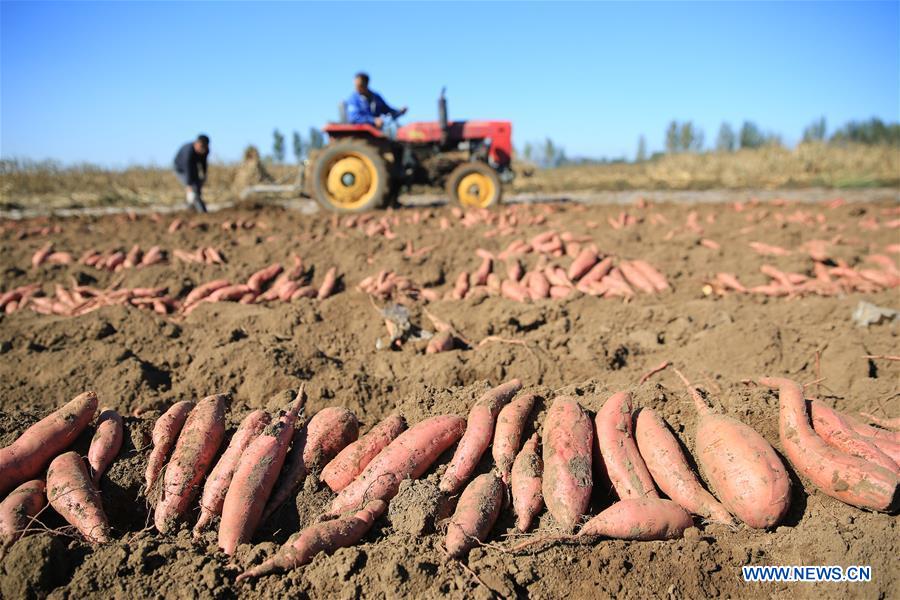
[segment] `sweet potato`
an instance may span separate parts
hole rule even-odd
[[[10,445],[0,450],[0,496],[24,482],[34,478],[42,471],[51,460],[70,445],[87,426],[93,418],[98,404],[96,392],[89,391],[78,395],[67,404],[30,427]]]
[[[547,413],[543,430],[543,472],[542,491],[545,504],[556,522],[565,530],[571,531],[587,510],[593,485],[592,470],[592,451],[594,432],[590,419],[574,397],[562,396],[556,398]]]
[[[403,479],[420,477],[442,453],[458,441],[465,430],[466,421],[455,415],[443,415],[426,419],[402,433],[378,454],[358,477],[340,492],[331,505],[329,516],[336,516],[350,510],[355,510],[371,499],[380,499],[388,501],[395,496]]]
[[[768,378],[758,380],[763,385],[778,389],[780,407],[779,425],[780,439],[786,455],[795,469],[826,494],[852,506],[889,513],[898,506],[900,479],[896,473],[864,459],[844,453],[828,445],[813,430],[802,389],[798,384],[785,378]]]
[[[165,533],[169,531],[177,520],[187,511],[200,489],[200,483],[208,472],[224,437],[225,431],[225,413],[228,396],[224,394],[215,394],[203,398],[191,411],[178,438],[170,460],[166,466],[163,481],[162,496],[156,507],[154,518],[155,525],[160,532]]]
[[[788,511],[790,500],[790,480],[783,464],[771,445],[756,431],[742,422],[725,415],[715,413],[696,389],[675,369],[688,388],[698,413],[695,437],[696,458],[713,492],[730,512],[751,527],[763,529],[773,527],[779,523]]]
[[[281,273],[283,269],[280,263],[275,263],[252,274],[247,281],[247,285],[250,289],[252,291],[258,294],[261,293],[263,287],[280,273]]]
[[[221,514],[224,500],[241,456],[255,439],[270,422],[270,415],[262,410],[255,410],[248,414],[242,421],[230,441],[228,446],[211,472],[204,486],[200,502],[201,512],[193,531],[196,538],[206,528],[213,518]]]
[[[599,259],[596,252],[590,248],[584,248],[572,262],[567,272],[568,278],[573,281],[580,279],[590,271],[595,265]]]
[[[510,279],[506,279],[501,282],[500,293],[505,298],[519,302],[529,302],[531,299],[528,289],[524,286]]]
[[[68,523],[74,526],[90,543],[108,543],[110,534],[107,518],[103,509],[99,494],[91,482],[84,461],[76,452],[69,451],[55,458],[48,467],[46,486],[49,503]]]
[[[514,512],[516,516],[516,527],[521,533],[529,529],[534,518],[540,511],[543,506],[542,486],[543,462],[538,451],[538,436],[535,432],[530,439],[526,442],[514,461],[510,477],[510,485]]]
[[[475,478],[464,490],[460,498],[455,511],[448,525],[445,540],[445,546],[449,557],[459,559],[465,557],[474,546],[486,539],[495,523],[503,504],[504,488],[502,481],[492,473],[486,473]]]
[[[153,447],[149,456],[145,474],[145,482],[147,494],[151,493],[170,451],[174,446],[190,411],[196,404],[192,401],[180,401],[172,406],[156,421],[151,436]]]
[[[664,275],[646,261],[638,259],[636,259],[630,262],[644,277],[653,287],[658,292],[662,292],[669,289],[669,285]]]
[[[496,418],[501,408],[509,402],[522,386],[520,379],[513,379],[488,391],[478,399],[469,414],[466,430],[449,465],[439,484],[439,489],[448,494],[456,494],[471,476],[493,437]]]
[[[638,414],[635,424],[635,438],[639,452],[658,487],[670,498],[686,510],[714,522],[732,525],[734,521],[726,508],[704,489],[688,463],[680,444],[662,417],[651,409],[643,408]]]
[[[823,410],[824,404],[814,400],[806,400],[814,431],[829,445],[845,453],[862,458],[896,473],[900,472],[897,463],[879,448],[875,440],[868,439],[856,432],[839,412],[829,409]]]
[[[452,350],[454,347],[454,339],[453,334],[449,331],[442,331],[437,333],[430,339],[426,349],[426,354],[432,354],[446,352]]]
[[[199,301],[207,297],[217,290],[231,285],[229,281],[224,279],[219,279],[202,284],[196,287],[190,292],[189,292],[184,301],[184,305],[187,306]]]
[[[31,480],[20,485],[11,492],[6,497],[0,504],[0,559],[6,548],[21,537],[29,526],[32,520],[47,504],[45,483],[41,480]]]
[[[339,492],[352,482],[381,451],[406,429],[405,419],[400,414],[393,414],[382,421],[361,438],[345,447],[323,469],[321,478],[329,487],[335,493]]]
[[[114,410],[109,409],[102,412],[98,418],[97,428],[90,445],[87,456],[93,483],[97,487],[103,474],[118,454],[121,449],[124,437],[122,417]]]
[[[533,407],[536,398],[535,394],[523,394],[502,408],[499,413],[493,438],[492,455],[501,477],[505,484],[510,485],[510,473],[521,445],[522,436],[526,421]]]
[[[279,481],[263,514],[263,522],[290,497],[294,495],[309,473],[318,474],[324,466],[349,444],[357,440],[359,431],[359,424],[355,415],[350,411],[342,407],[328,407],[315,414],[306,426],[295,433],[292,446]]]
[[[609,398],[597,413],[595,420],[597,444],[610,482],[620,500],[645,497],[658,498],[652,477],[639,451],[634,439],[631,394],[626,392],[618,392]]]
[[[227,555],[232,555],[239,544],[249,542],[259,523],[264,508],[283,465],[294,430],[294,424],[306,398],[305,389],[301,388],[291,406],[277,420],[266,427],[241,456],[223,503],[221,522],[218,534],[218,545]]]
[[[353,515],[349,515],[336,519],[314,524],[300,532],[295,538],[284,544],[274,556],[261,564],[246,571],[237,577],[236,583],[280,570],[289,570],[309,563],[320,552],[331,553],[339,548],[353,546],[370,530],[375,520],[385,512],[388,503],[378,499],[368,502],[364,508]]]
[[[651,294],[655,292],[656,288],[634,264],[628,261],[620,261],[618,267],[628,284],[645,293]]]
[[[675,502],[663,499],[646,497],[622,500],[614,504],[586,522],[578,533],[578,537],[595,536],[627,540],[647,541],[652,540],[664,540],[682,537],[685,530],[693,525],[690,515]]]
[[[323,300],[333,295],[337,284],[337,269],[333,267],[326,272],[322,283],[318,291],[317,297],[319,300]]]

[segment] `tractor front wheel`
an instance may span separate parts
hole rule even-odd
[[[451,200],[467,208],[487,208],[499,204],[502,193],[501,183],[497,172],[484,162],[466,162],[457,166],[449,175],[446,184],[446,190]]]
[[[311,190],[314,197],[323,207],[335,212],[348,213],[362,212],[382,207],[390,189],[386,164],[377,149],[363,142],[353,141],[341,141],[323,149],[316,158],[311,171]]]

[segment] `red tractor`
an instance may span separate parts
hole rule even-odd
[[[304,179],[305,192],[327,209],[344,213],[353,213],[384,207],[395,201],[401,187],[416,185],[443,186],[451,200],[465,207],[489,207],[500,203],[502,193],[501,182],[510,182],[514,174],[511,168],[511,123],[507,121],[448,121],[446,101],[443,90],[438,103],[439,120],[435,122],[419,122],[398,127],[394,136],[368,124],[330,123],[323,128],[329,139],[328,145],[309,159]]]

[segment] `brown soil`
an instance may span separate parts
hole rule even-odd
[[[328,300],[261,305],[209,304],[178,320],[124,307],[109,307],[79,318],[49,317],[26,311],[0,316],[0,446],[12,442],[29,424],[85,389],[97,390],[102,403],[126,414],[126,444],[100,486],[116,541],[94,549],[83,544],[48,510],[41,520],[61,534],[39,533],[18,541],[0,565],[0,598],[160,597],[489,598],[490,588],[504,597],[600,597],[890,597],[898,587],[898,517],[856,510],[824,495],[793,473],[792,507],[784,523],[771,532],[700,524],[679,541],[642,543],[602,541],[592,545],[557,543],[514,556],[504,550],[514,530],[512,513],[504,511],[488,546],[474,549],[467,562],[483,583],[444,556],[435,488],[449,452],[422,482],[403,485],[400,496],[359,546],[317,558],[306,567],[236,587],[233,582],[241,567],[258,563],[328,504],[333,494],[309,479],[292,506],[283,507],[232,560],[216,550],[214,532],[193,544],[187,526],[172,536],[152,531],[141,484],[153,418],[174,401],[230,392],[229,434],[249,409],[281,407],[287,391],[306,380],[310,394],[307,415],[331,404],[350,408],[367,428],[395,410],[412,422],[449,411],[463,416],[486,387],[516,376],[540,396],[529,429],[540,426],[549,400],[561,393],[574,394],[593,413],[615,389],[632,389],[636,405],[656,408],[692,449],[695,413],[682,385],[668,370],[637,386],[641,374],[668,358],[709,393],[716,406],[754,427],[778,448],[776,395],[741,383],[741,379],[781,374],[806,382],[825,377],[813,390],[832,407],[897,417],[900,364],[866,359],[864,355],[897,354],[897,323],[857,328],[849,317],[860,299],[900,310],[897,292],[797,299],[703,296],[703,281],[715,271],[734,271],[750,286],[766,281],[758,267],[766,261],[787,270],[811,272],[812,262],[803,254],[763,259],[746,246],[754,240],[796,249],[807,239],[843,237],[834,254],[852,265],[900,240],[899,230],[887,228],[894,198],[838,207],[764,205],[739,213],[729,205],[627,207],[642,223],[617,231],[605,224],[623,208],[556,204],[544,227],[519,227],[526,238],[548,227],[590,235],[606,252],[649,260],[668,276],[674,291],[624,302],[585,297],[520,305],[500,298],[436,302],[428,307],[474,343],[491,335],[525,344],[496,343],[434,355],[424,355],[424,341],[409,342],[399,351],[375,350],[387,330],[368,298],[353,288],[363,277],[389,267],[423,285],[450,287],[458,271],[477,267],[476,247],[502,250],[512,238],[483,238],[488,226],[438,228],[439,217],[453,218],[448,208],[435,209],[423,225],[398,225],[394,241],[338,227],[329,215],[306,215],[269,208],[254,213],[233,211],[191,219],[201,226],[167,233],[167,222],[118,217],[53,220],[63,231],[50,236],[57,248],[78,255],[86,249],[160,245],[166,249],[212,246],[222,249],[229,262],[222,266],[173,263],[123,271],[125,287],[167,285],[180,297],[198,283],[220,277],[242,280],[259,268],[297,252],[320,274],[334,264],[343,275],[344,290]],[[30,257],[48,238],[39,235],[16,241],[12,226],[0,234],[4,289],[32,281],[69,284],[70,279],[107,285],[118,276],[76,265],[30,268]],[[871,565],[871,584],[751,584],[742,582],[740,568],[742,564]],[[775,215],[799,211],[824,215],[825,224],[777,223]],[[241,218],[258,220],[253,230],[224,231],[219,224]],[[698,210],[703,235],[681,229],[689,210]],[[436,246],[429,254],[408,260],[402,252],[408,240],[417,248]],[[429,328],[419,306],[411,308],[413,323]],[[544,213],[548,206],[518,207],[520,214]],[[700,237],[719,241],[721,251],[700,246]],[[650,212],[664,214],[669,224],[651,225]],[[552,533],[552,521],[544,514],[539,528]],[[870,217],[882,226],[875,230],[860,227]],[[85,454],[90,430],[75,445]],[[740,229],[756,222],[755,230],[739,235]],[[746,193],[721,200],[747,200]],[[480,470],[491,468],[489,453]],[[593,511],[605,502],[599,493]]]

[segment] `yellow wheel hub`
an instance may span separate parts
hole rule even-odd
[[[475,172],[467,175],[462,178],[457,186],[457,195],[461,204],[468,206],[479,207],[483,208],[488,206],[495,195],[496,191],[493,180],[489,177],[481,173]]]
[[[352,210],[365,205],[374,195],[377,189],[377,174],[374,163],[363,154],[349,153],[337,158],[327,171],[326,187],[328,199],[331,203],[344,209]]]

